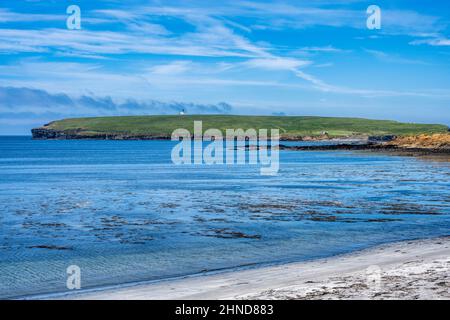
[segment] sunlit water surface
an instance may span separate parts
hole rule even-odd
[[[12,297],[66,291],[67,267],[74,264],[81,268],[82,288],[87,288],[180,276],[207,271],[288,261],[299,261],[343,253],[393,241],[450,235],[450,165],[446,162],[361,152],[308,152],[280,151],[280,170],[277,176],[260,176],[260,166],[215,165],[211,166],[178,166],[171,163],[170,154],[175,142],[165,141],[34,141],[27,137],[0,137],[0,297]]]

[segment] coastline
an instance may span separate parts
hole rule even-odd
[[[392,154],[416,156],[437,154],[446,155],[450,154],[450,134],[442,134],[426,135],[422,134],[417,136],[407,136],[401,137],[393,135],[382,135],[378,136],[360,135],[333,137],[327,135],[309,136],[297,136],[281,135],[279,141],[284,142],[329,142],[330,144],[313,145],[291,146],[280,143],[279,150],[294,151],[359,151],[382,152]],[[113,141],[146,140],[157,140],[166,141],[171,140],[171,135],[137,134],[132,135],[121,133],[88,133],[81,131],[61,131],[44,127],[32,129],[32,140],[109,140]],[[190,138],[194,139],[194,135]]]
[[[376,143],[370,143],[352,144],[345,143],[341,144],[328,145],[312,146],[288,146],[280,144],[280,150],[293,151],[359,151],[380,152],[384,152],[395,155],[406,155],[415,156],[435,154],[439,154],[446,155],[450,154],[450,148],[437,148],[415,147],[408,147],[400,146],[392,144]]]
[[[188,299],[198,300],[209,299],[409,299],[450,299],[450,236],[433,239],[406,241],[383,245],[368,249],[323,259],[217,273],[165,280],[152,283],[131,285],[124,287],[100,288],[83,292],[40,297],[44,299],[118,300],[137,299],[171,299],[175,300]],[[369,278],[380,274],[380,281],[370,286]]]

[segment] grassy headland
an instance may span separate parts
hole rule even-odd
[[[247,116],[225,115],[156,115],[154,116],[127,116],[80,118],[66,119],[52,122],[42,127],[33,129],[33,137],[38,138],[52,138],[52,135],[45,136],[46,132],[58,133],[54,138],[68,139],[85,138],[100,138],[104,136],[111,138],[134,138],[164,137],[169,138],[174,130],[178,128],[184,128],[193,133],[193,121],[203,121],[203,130],[215,128],[223,130],[237,128],[247,129],[252,128],[257,129],[264,128],[269,129],[278,128],[283,139],[294,139],[304,137],[321,137],[325,131],[328,137],[373,136],[393,135],[402,136],[425,134],[444,133],[448,131],[448,126],[437,124],[425,124],[407,123],[385,120],[374,120],[358,118],[321,117],[305,116]]]

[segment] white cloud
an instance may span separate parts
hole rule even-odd
[[[190,69],[191,61],[175,61],[173,62],[168,64],[153,66],[155,67],[150,68],[150,72],[157,75],[176,75],[184,73]]]
[[[19,13],[13,12],[7,9],[0,8],[0,23],[15,22],[31,22],[54,21],[64,21],[68,17],[65,15],[43,14]]]
[[[446,38],[432,38],[430,39],[415,40],[411,42],[410,43],[410,44],[415,45],[427,44],[433,46],[450,46],[450,39]]]
[[[249,67],[270,70],[290,70],[302,67],[311,64],[311,61],[300,60],[291,58],[287,58],[277,57],[273,57],[267,58],[251,59],[244,63],[244,65]]]
[[[60,29],[30,30],[0,29],[0,52],[8,53],[21,52],[29,52],[50,51],[51,47],[53,52],[60,53],[68,52],[95,55],[102,55],[107,54],[114,55],[132,53],[143,53],[188,56],[213,57],[253,57],[255,49],[251,44],[237,38],[223,39],[221,43],[218,34],[208,33],[196,33],[177,38],[149,37],[145,35],[139,35],[106,31],[68,30]]]
[[[424,65],[428,65],[429,63],[420,60],[404,58],[397,55],[388,54],[388,53],[382,51],[370,49],[364,49],[364,51],[370,54],[376,58],[377,59],[384,62],[398,64],[405,64]]]
[[[303,52],[331,52],[335,53],[346,52],[350,52],[347,50],[339,49],[334,47],[330,45],[326,46],[320,47],[304,47],[299,49],[298,51]]]
[[[372,95],[402,95],[415,93],[403,92],[363,90],[332,85],[304,71],[304,67],[314,65],[312,61],[283,57],[272,45],[253,42],[237,31],[244,31],[246,36],[252,32],[248,26],[235,23],[230,17],[237,16],[254,18],[260,24],[270,28],[286,27],[303,28],[320,25],[358,28],[365,23],[365,11],[296,6],[276,3],[233,2],[226,6],[215,6],[206,8],[186,7],[165,7],[161,6],[136,8],[127,11],[111,10],[102,10],[93,12],[99,16],[87,17],[99,21],[117,21],[124,24],[126,28],[121,31],[45,29],[39,30],[0,29],[0,53],[31,52],[50,52],[56,55],[78,56],[95,59],[130,53],[147,54],[158,54],[190,57],[240,58],[237,62],[219,64],[216,72],[237,71],[243,66],[269,71],[277,70],[291,72],[311,86],[310,88],[324,92],[365,96]],[[19,74],[29,74],[29,79],[15,79],[16,83],[22,82],[26,85],[35,84],[43,86],[70,86],[70,81],[78,88],[96,88],[104,92],[108,90],[123,94],[133,94],[151,85],[162,83],[173,86],[182,83],[186,85],[208,84],[233,86],[238,85],[290,86],[293,84],[284,84],[256,79],[231,79],[203,77],[179,77],[192,69],[192,61],[180,61],[177,56],[177,61],[147,69],[151,73],[128,72],[130,73],[107,72],[96,66],[92,66],[95,70],[84,70],[84,66],[62,70],[40,64],[28,70],[26,65],[22,65]],[[405,32],[425,35],[437,28],[440,19],[410,12],[388,11],[384,25],[389,33],[397,27],[396,32]],[[194,27],[190,32],[173,35],[161,25],[148,21],[151,16],[177,17]],[[344,52],[328,44],[328,47],[312,46],[302,48],[303,52],[316,53]],[[418,21],[422,22],[411,31],[408,27]],[[198,70],[207,70],[207,65],[199,63]],[[384,55],[377,54],[381,58],[388,59]],[[166,76],[162,79],[156,76]],[[48,68],[48,72],[42,68]]]

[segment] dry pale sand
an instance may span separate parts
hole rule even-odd
[[[58,298],[81,299],[450,299],[450,237],[436,239],[404,242],[386,245],[350,254],[319,260],[253,269],[198,276],[119,288],[80,293]]]

